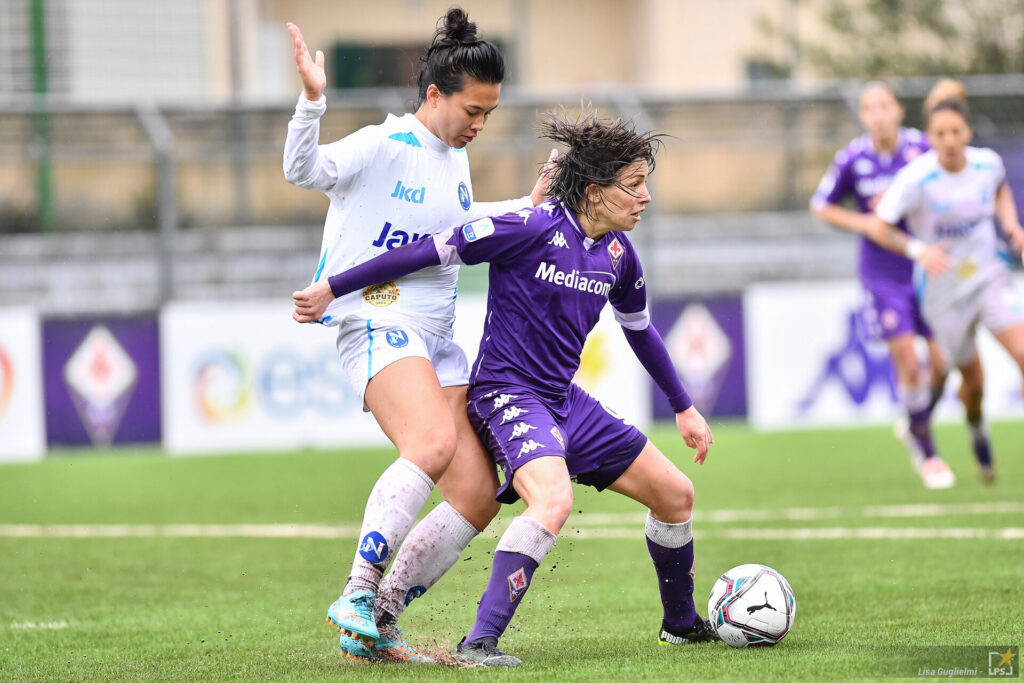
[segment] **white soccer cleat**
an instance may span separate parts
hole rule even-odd
[[[893,435],[904,446],[907,451],[910,461],[912,467],[915,472],[920,472],[923,463],[925,459],[925,455],[911,432],[909,420],[905,415],[897,420],[893,427]]]
[[[923,480],[925,487],[931,489],[940,489],[951,488],[955,483],[955,476],[947,464],[938,455],[925,459],[920,468],[919,472]]]

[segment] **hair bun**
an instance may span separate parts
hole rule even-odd
[[[443,41],[451,45],[457,45],[477,42],[477,24],[469,21],[467,13],[459,6],[449,8],[443,19],[444,25],[439,28],[435,37],[435,42]]]

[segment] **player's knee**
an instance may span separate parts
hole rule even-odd
[[[436,483],[444,473],[453,458],[456,446],[456,432],[453,424],[446,425],[436,425],[418,435],[412,445],[403,449],[400,455],[414,462],[430,476]]]
[[[650,508],[656,518],[671,523],[684,522],[690,518],[694,503],[694,489],[691,480],[680,472],[677,477],[663,483],[659,489],[658,494]]]
[[[542,518],[546,527],[555,534],[561,529],[571,514],[573,505],[573,496],[570,484],[566,481],[565,485],[554,484],[546,488],[542,494],[530,507],[535,508]]]
[[[477,531],[483,531],[498,513],[500,509],[500,503],[495,499],[493,490],[485,490],[478,488],[459,496],[457,500],[448,501]]]

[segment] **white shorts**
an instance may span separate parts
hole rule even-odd
[[[994,334],[1004,331],[1024,322],[1024,303],[1014,287],[1008,272],[990,281],[969,296],[950,304],[940,301],[932,301],[927,296],[923,306],[925,316],[934,333],[934,337],[955,365],[964,366],[972,362],[977,356],[976,333],[979,323]]]
[[[337,347],[345,373],[354,391],[362,402],[368,381],[384,368],[398,360],[410,357],[421,357],[431,362],[442,387],[468,385],[469,369],[465,353],[455,342],[410,324],[384,319],[362,319],[350,317],[338,325]]]

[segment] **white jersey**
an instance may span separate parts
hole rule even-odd
[[[921,155],[899,171],[875,210],[877,215],[890,224],[895,224],[905,217],[911,233],[930,245],[948,241],[950,247],[948,252],[952,265],[950,272],[942,277],[928,277],[924,293],[925,298],[950,302],[967,297],[1006,271],[1006,265],[999,254],[999,247],[994,220],[996,192],[1005,179],[1005,168],[999,155],[989,148],[966,147],[966,167],[958,173],[950,173],[941,166],[934,150]]]
[[[321,117],[326,108],[325,97],[314,103],[300,96],[294,115],[289,124],[284,153],[284,172],[288,181],[300,187],[323,191],[330,200],[319,259],[312,282],[348,269],[393,248],[488,215],[498,215],[533,205],[528,197],[493,203],[474,202],[466,151],[452,148],[435,136],[412,114],[397,117],[389,114],[384,123],[363,128],[332,144],[318,145]],[[452,335],[458,266],[439,266],[337,298],[329,305],[320,323],[336,325],[346,318],[405,320],[450,339]]]

